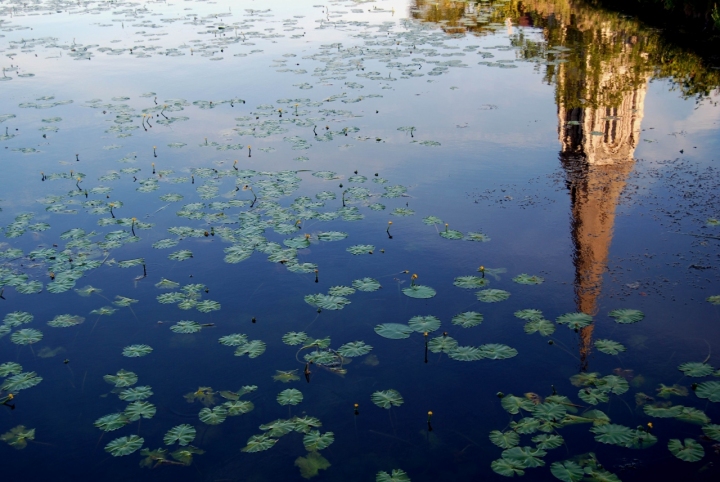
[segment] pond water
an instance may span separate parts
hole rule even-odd
[[[621,16],[567,0],[458,2],[352,1],[322,3],[272,1],[76,2],[36,0],[0,2],[0,129],[2,168],[0,259],[0,448],[5,476],[47,480],[328,480],[427,481],[494,480],[523,475],[530,480],[716,480],[720,473],[720,342],[719,224],[720,69],[663,41],[659,33]]]

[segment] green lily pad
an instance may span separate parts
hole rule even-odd
[[[443,223],[441,219],[435,216],[428,216],[424,218],[423,217],[422,222],[427,225],[433,225],[438,224],[442,225]]]
[[[411,480],[405,471],[398,469],[392,469],[390,473],[379,471],[376,475],[376,482],[410,482]]]
[[[303,332],[289,332],[282,337],[282,341],[286,344],[292,346],[301,344],[307,339],[307,335]]]
[[[512,281],[519,284],[534,285],[538,285],[544,282],[544,278],[537,276],[533,276],[523,273],[513,278]]]
[[[507,449],[502,452],[502,458],[511,462],[520,467],[526,468],[530,468],[544,466],[545,462],[541,459],[547,454],[544,450],[538,448],[528,447],[512,447],[514,448]]]
[[[94,426],[106,432],[113,431],[125,426],[130,422],[124,413],[114,413],[99,418],[94,422]]]
[[[121,437],[116,439],[108,443],[105,447],[105,451],[116,457],[128,455],[140,449],[144,443],[144,439],[136,435],[129,435],[131,436]]]
[[[136,421],[141,418],[150,419],[155,415],[156,411],[156,407],[152,404],[146,401],[136,401],[129,404],[124,411],[125,416],[131,421]]]
[[[337,351],[341,356],[349,358],[361,356],[368,354],[372,350],[372,346],[368,345],[361,341],[357,341],[343,344]]]
[[[451,230],[447,229],[443,231],[440,231],[439,235],[444,238],[454,240],[460,240],[464,238],[464,234],[462,232],[455,230]]]
[[[346,298],[340,296],[336,296],[320,294],[313,295],[308,295],[303,298],[309,304],[318,308],[330,310],[339,310],[351,302]]]
[[[314,451],[321,450],[326,448],[334,442],[334,432],[327,432],[323,434],[316,430],[312,430],[303,437],[303,443],[306,450],[310,451]]]
[[[375,250],[375,246],[371,245],[355,245],[345,249],[349,252],[354,255],[373,254],[374,250]]]
[[[502,407],[510,414],[518,414],[520,410],[528,411],[528,412],[532,411],[535,406],[532,401],[528,399],[523,397],[519,397],[512,395],[507,395],[501,399],[501,403]]]
[[[720,425],[714,424],[709,424],[702,427],[703,432],[709,437],[716,441],[720,441]]]
[[[427,286],[419,285],[415,285],[403,289],[402,292],[407,296],[412,298],[421,299],[428,299],[433,297],[436,295],[436,291],[432,288]]]
[[[633,438],[623,446],[627,448],[638,449],[643,449],[651,447],[657,443],[657,437],[651,433],[649,433],[644,430],[639,429],[635,429],[633,432]]]
[[[717,381],[701,382],[695,391],[695,393],[699,398],[703,398],[708,399],[713,402],[720,402],[720,382]]]
[[[182,424],[174,427],[166,433],[163,440],[166,445],[171,445],[177,442],[181,446],[186,446],[196,438],[196,429],[192,425],[186,424]]]
[[[557,323],[560,324],[565,325],[574,330],[580,329],[590,325],[593,321],[592,317],[584,313],[575,312],[577,313],[567,313],[557,318]]]
[[[646,414],[652,417],[661,418],[672,418],[676,417],[682,413],[682,406],[678,405],[669,407],[661,407],[650,405],[645,405],[643,408]]]
[[[30,323],[34,318],[32,314],[25,312],[20,311],[10,312],[11,313],[6,314],[3,320],[3,324],[9,327],[13,328],[18,327],[24,324]]]
[[[174,252],[169,255],[168,256],[169,259],[175,261],[182,261],[193,258],[193,253],[189,250],[181,250]]]
[[[516,462],[511,460],[501,458],[491,462],[491,466],[492,470],[500,475],[508,477],[512,477],[516,475],[520,476],[524,475],[524,467]]]
[[[154,350],[150,346],[146,345],[131,345],[124,348],[122,354],[127,357],[139,357],[144,356],[152,352]]]
[[[135,373],[121,369],[114,375],[105,375],[103,378],[106,382],[119,388],[129,387],[137,383],[138,379],[137,375]]]
[[[237,333],[224,336],[219,339],[219,343],[226,346],[238,346],[242,345],[246,343],[248,338],[247,335]]]
[[[482,351],[479,348],[470,346],[457,346],[452,350],[448,352],[448,356],[454,360],[463,361],[476,361],[484,358]]]
[[[393,406],[397,407],[403,404],[404,400],[400,393],[393,389],[387,390],[374,392],[371,397],[373,403],[382,408],[389,409]]]
[[[614,318],[617,323],[626,324],[630,324],[635,323],[640,321],[644,318],[644,314],[641,311],[632,309],[617,309],[619,310],[614,310],[609,313],[610,317]]]
[[[254,409],[254,405],[251,401],[233,400],[226,402],[221,405],[226,408],[229,416],[236,416],[248,413]]]
[[[711,366],[707,364],[699,362],[690,362],[681,364],[678,368],[681,371],[687,376],[692,377],[704,377],[709,375],[713,373],[715,369]]]
[[[266,345],[263,341],[257,340],[252,340],[242,345],[238,346],[234,353],[235,356],[242,356],[247,354],[249,358],[255,358],[263,354],[266,350]]]
[[[176,333],[183,334],[189,334],[196,333],[202,330],[202,326],[198,323],[194,321],[180,321],[170,327],[170,330]]]
[[[460,326],[464,328],[468,328],[476,326],[482,323],[483,319],[484,319],[482,314],[475,312],[465,312],[459,314],[455,316],[451,319],[452,324]]]
[[[43,338],[43,334],[39,331],[34,329],[21,329],[11,334],[10,340],[14,343],[20,345],[26,345],[33,344],[39,342]]]
[[[466,237],[466,240],[470,241],[479,242],[488,242],[492,239],[490,237],[482,233],[478,232],[469,232]]]
[[[561,404],[549,402],[547,402],[535,405],[532,409],[533,416],[538,420],[551,421],[559,421],[563,419],[567,411],[567,408]]]
[[[519,434],[530,434],[534,433],[539,429],[540,425],[540,421],[531,417],[525,417],[520,420],[516,422],[514,421],[510,423],[510,428]]]
[[[458,287],[466,289],[475,289],[487,286],[489,283],[488,279],[477,276],[463,276],[455,278],[455,279],[453,284]]]
[[[277,439],[272,438],[265,434],[260,435],[254,435],[249,438],[247,443],[245,447],[241,450],[244,452],[253,453],[267,450],[273,446],[277,441]]]
[[[150,386],[140,386],[136,387],[130,388],[123,390],[119,393],[119,399],[127,401],[139,401],[144,400],[148,398],[153,395],[153,393]]]
[[[222,406],[217,406],[212,409],[206,407],[202,409],[199,413],[199,419],[203,422],[210,425],[217,425],[225,421],[228,415],[228,412],[226,408]]]
[[[543,450],[550,450],[561,446],[564,442],[563,436],[552,434],[541,434],[532,438],[532,442],[536,443],[536,447]]]
[[[351,295],[355,293],[356,289],[351,287],[345,286],[333,286],[328,290],[328,294],[332,296],[342,296],[342,297]]]
[[[431,332],[435,331],[441,326],[441,321],[437,317],[430,315],[426,316],[414,316],[409,320],[408,325],[411,329],[418,333]]]
[[[703,411],[690,407],[682,407],[679,414],[674,417],[678,420],[686,422],[700,425],[704,425],[710,423],[710,419]]]
[[[603,353],[611,355],[617,355],[620,353],[625,351],[626,349],[623,345],[617,342],[611,340],[605,339],[599,339],[594,342],[594,344],[597,350]]]
[[[456,340],[449,336],[442,335],[432,339],[428,343],[428,348],[431,352],[436,353],[445,353],[449,354],[456,350],[458,346],[458,344]]]
[[[554,333],[555,329],[556,329],[555,324],[548,320],[542,319],[533,319],[524,324],[524,331],[528,334],[532,334],[537,332],[544,336],[548,336]]]
[[[479,350],[483,358],[491,359],[496,360],[505,359],[514,357],[518,354],[517,350],[506,345],[502,344],[486,344],[478,347]]]
[[[381,288],[380,283],[376,280],[372,278],[367,277],[362,279],[354,280],[352,283],[353,288],[360,291],[368,292],[372,292],[376,291]]]
[[[317,234],[317,238],[322,241],[336,241],[344,239],[348,237],[348,233],[336,231],[331,231],[327,232],[321,232]],[[374,248],[370,250],[371,252]]]
[[[633,430],[625,426],[614,424],[607,424],[599,426],[595,426],[589,430],[595,434],[595,439],[601,443],[618,445],[620,446],[624,446],[631,442],[634,435]]]
[[[18,374],[22,372],[22,366],[15,362],[7,362],[0,365],[0,377],[6,377],[9,375]]]
[[[514,447],[518,445],[520,438],[518,434],[512,431],[502,432],[496,430],[492,430],[489,435],[490,441],[497,446],[501,448],[506,449]]]
[[[584,388],[579,391],[578,395],[580,399],[592,405],[596,405],[599,403],[603,403],[609,401],[608,393],[603,390],[595,388]]]
[[[585,474],[581,466],[570,460],[560,462],[554,462],[550,468],[552,474],[558,479],[564,482],[579,482],[583,480]]]
[[[678,439],[671,439],[668,443],[668,448],[672,454],[681,460],[688,462],[694,462],[698,461],[704,457],[704,450],[702,446],[693,439],[689,438],[684,439],[684,444]]]
[[[277,397],[277,400],[280,405],[296,405],[300,403],[303,399],[303,394],[299,390],[295,389],[287,389],[280,392]]]
[[[476,293],[477,299],[482,302],[491,303],[503,301],[510,297],[510,293],[504,290],[496,289],[487,289],[485,290],[481,290]]]
[[[384,338],[389,338],[392,340],[399,340],[405,338],[410,338],[410,335],[414,330],[407,325],[402,325],[399,323],[384,323],[381,325],[377,325],[375,328],[375,333],[376,333]]]
[[[36,372],[24,372],[8,377],[0,387],[0,391],[5,391],[11,393],[16,393],[22,390],[33,387],[40,383],[44,378],[37,376]]]

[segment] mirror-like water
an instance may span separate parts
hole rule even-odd
[[[70,2],[0,2],[0,139],[2,179],[0,198],[0,448],[5,476],[47,480],[338,480],[417,481],[494,480],[523,475],[533,480],[717,480],[720,445],[719,177],[720,69],[632,19],[570,0],[454,2],[393,1],[299,2]]]

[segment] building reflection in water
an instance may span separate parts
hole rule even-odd
[[[648,51],[657,48],[657,38],[643,35],[638,25],[617,15],[595,10],[568,0],[507,1],[490,3],[440,1],[428,2],[418,0],[410,12],[417,18],[438,23],[446,32],[455,34],[464,32],[481,35],[494,32],[507,25],[533,26],[542,29],[543,42],[526,39],[520,29],[511,40],[521,58],[541,58],[549,60],[544,75],[544,80],[555,85],[561,163],[565,171],[571,206],[570,228],[573,250],[575,303],[577,311],[596,316],[612,240],[616,209],[627,178],[634,166],[634,152],[639,140],[647,86],[655,68],[648,59]],[[586,370],[593,343],[593,324],[579,331],[580,370]]]

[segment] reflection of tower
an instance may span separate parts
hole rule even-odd
[[[634,82],[634,87],[623,92],[614,91],[618,103],[611,107],[602,105],[602,99],[587,99],[581,108],[565,106],[563,94],[558,96],[558,116],[560,141],[562,146],[560,158],[567,175],[567,183],[571,197],[571,230],[574,249],[575,281],[575,294],[577,310],[590,315],[597,314],[597,301],[601,291],[602,277],[606,268],[613,230],[616,207],[627,177],[632,170],[634,151],[639,138],[647,84],[647,79],[643,82]],[[607,93],[617,81],[617,76],[625,74],[622,56],[601,63],[602,73],[592,79],[600,84],[582,90]],[[581,330],[580,351],[582,370],[586,369],[592,342],[593,325]],[[578,85],[566,85],[567,69],[563,64],[558,71],[557,86],[559,91],[577,92]],[[589,78],[591,72],[585,72],[584,81]]]

